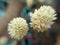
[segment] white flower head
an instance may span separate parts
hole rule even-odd
[[[51,29],[51,25],[54,24],[54,20],[58,19],[56,17],[56,13],[54,9],[50,6],[41,6],[38,10],[36,9],[33,14],[31,18],[31,24],[30,22],[31,27],[39,32],[41,31],[42,32],[49,29],[50,27]]]
[[[12,38],[20,40],[21,39],[25,36],[26,36],[28,29],[28,25],[25,19],[24,19],[20,17],[16,17],[18,18],[14,18],[13,21],[12,19],[8,25],[8,29],[9,33]]]

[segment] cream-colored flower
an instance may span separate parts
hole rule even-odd
[[[20,17],[16,17],[18,18],[14,18],[13,21],[12,19],[8,25],[8,30],[11,37],[19,40],[23,38],[27,33],[28,29],[28,26],[26,20]]]
[[[50,27],[51,29],[51,26],[54,22],[54,20],[58,19],[54,16],[56,16],[55,12],[56,13],[54,9],[50,6],[41,6],[38,10],[36,9],[31,18],[31,23],[30,24],[32,28],[33,26],[33,29],[37,30],[39,33],[41,31],[42,32],[49,29]]]

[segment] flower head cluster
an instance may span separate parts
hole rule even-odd
[[[28,26],[26,20],[20,17],[16,17],[18,18],[14,18],[13,21],[12,19],[8,25],[8,29],[9,33],[12,38],[20,40],[21,39],[26,35],[28,30]]]
[[[50,27],[51,29],[51,25],[55,23],[53,21],[57,19],[55,16],[56,16],[55,12],[56,13],[54,9],[50,6],[41,6],[38,10],[36,9],[33,14],[31,18],[31,23],[30,24],[32,28],[33,26],[33,29],[37,30],[39,33],[41,31],[42,32],[49,29]]]

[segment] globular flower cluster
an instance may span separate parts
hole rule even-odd
[[[33,14],[31,18],[31,22],[30,25],[33,29],[39,31],[37,32],[42,32],[49,29],[50,27],[51,29],[51,25],[54,24],[54,20],[58,19],[56,17],[56,11],[50,6],[48,6],[44,5],[46,6],[41,6],[38,10],[36,9]]]
[[[8,25],[8,29],[9,33],[12,38],[20,40],[21,39],[25,36],[26,36],[28,29],[28,25],[25,19],[24,19],[20,17],[16,17],[18,18],[14,18],[13,21],[12,19]]]

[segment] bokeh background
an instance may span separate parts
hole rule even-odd
[[[7,32],[7,25],[10,20],[15,17],[20,16],[25,14],[25,12],[22,11],[27,10],[25,8],[26,7],[26,0],[0,0],[0,30],[2,30],[2,31],[0,31],[0,45],[60,45],[60,0],[42,0],[40,2],[38,0],[34,0],[34,6],[31,8],[32,10],[29,11],[29,10],[26,12],[27,15],[29,15],[27,13],[31,11],[33,12],[36,7],[38,9],[41,5],[49,5],[52,6],[56,10],[57,16],[59,18],[55,21],[56,23],[52,27],[51,29],[48,30],[48,32],[45,32],[45,35],[44,38],[41,40],[41,37],[39,36],[39,33],[37,31],[36,34],[33,34],[34,32],[33,31],[30,31],[28,32],[27,36],[22,39],[22,40],[19,41],[18,40],[12,39],[10,38],[10,36],[8,35],[8,32]],[[49,33],[48,32],[49,32]]]

